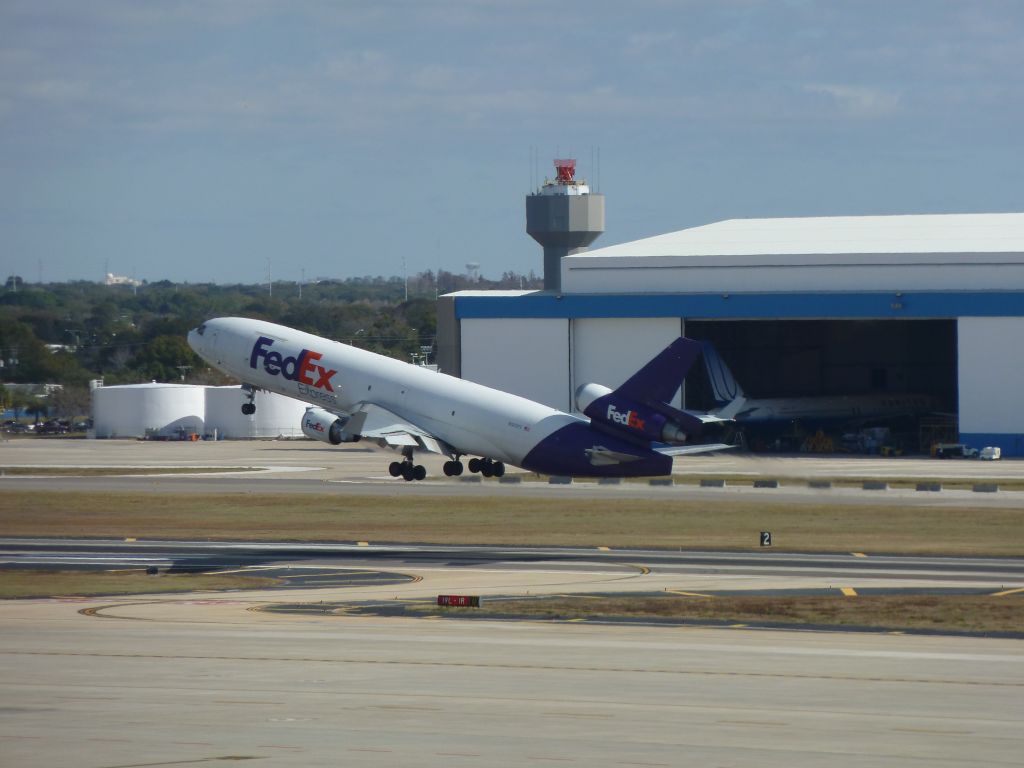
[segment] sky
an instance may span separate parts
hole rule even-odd
[[[106,270],[151,281],[241,283],[415,273],[434,268],[462,273],[474,261],[486,277],[542,271],[542,250],[525,232],[524,197],[559,157],[576,157],[581,175],[606,196],[606,229],[594,248],[731,218],[757,217],[1024,211],[1024,3],[991,1],[695,0],[471,0],[328,2],[309,0],[0,0],[0,278],[14,273],[29,281],[101,280]]]

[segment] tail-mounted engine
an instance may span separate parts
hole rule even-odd
[[[576,389],[576,407],[597,424],[621,434],[626,434],[642,440],[678,444],[686,442],[688,435],[700,434],[702,425],[701,420],[666,403],[638,403],[623,397],[607,387],[590,382]]]
[[[308,408],[302,418],[301,429],[305,436],[335,445],[345,442],[355,442],[360,439],[360,435],[345,433],[345,427],[351,418],[347,416],[339,416],[317,407]]]

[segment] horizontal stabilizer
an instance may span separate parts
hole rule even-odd
[[[713,414],[721,421],[733,421],[737,415],[746,403],[747,399],[741,394],[733,400]]]
[[[664,455],[673,456],[712,452],[733,449],[737,446],[731,445],[718,443],[720,444],[702,444],[656,447],[654,450]]]

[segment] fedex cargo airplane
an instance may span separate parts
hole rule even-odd
[[[212,365],[243,382],[250,401],[242,405],[242,413],[255,413],[254,392],[264,389],[309,403],[301,425],[306,436],[336,445],[366,438],[401,450],[404,460],[390,463],[389,474],[409,480],[423,480],[427,471],[413,461],[414,451],[432,451],[449,457],[442,470],[451,477],[463,473],[462,457],[469,456],[468,469],[488,477],[504,475],[505,463],[543,474],[578,476],[654,476],[671,474],[673,455],[726,449],[728,445],[683,445],[690,436],[699,434],[706,423],[724,420],[717,416],[685,412],[668,404],[701,350],[700,343],[680,337],[615,391],[595,383],[578,387],[575,402],[585,417],[572,415],[531,400],[280,325],[246,318],[220,318],[207,321],[188,333],[188,341],[193,350]]]

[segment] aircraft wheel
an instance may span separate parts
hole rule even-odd
[[[255,403],[244,403],[241,407],[241,413],[245,415],[253,415],[256,410]]]
[[[454,462],[454,475],[459,476],[463,474],[464,468],[463,464],[458,461]]]
[[[393,477],[399,477],[402,473],[402,463],[395,461],[389,465],[389,474]]]
[[[461,474],[461,465],[459,462],[451,461],[447,461],[443,466],[443,471],[446,476],[451,477]]]
[[[483,464],[480,469],[480,473],[483,477],[488,478],[492,477],[494,473],[493,465],[489,462]]]
[[[492,468],[493,475],[499,478],[503,477],[505,473],[505,465],[501,462],[495,462]]]
[[[481,471],[482,461],[478,458],[471,458],[468,463],[468,468],[471,473],[477,473]]]
[[[403,464],[402,463],[401,474],[404,480],[408,482],[414,480],[414,468],[412,464],[407,463]]]
[[[426,476],[426,468],[422,465],[416,465],[413,469],[413,478],[418,481],[424,480]]]

